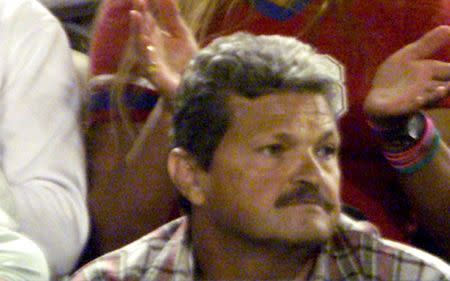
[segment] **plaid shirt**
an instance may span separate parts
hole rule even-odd
[[[402,244],[382,239],[378,235],[374,227],[367,223],[353,221],[344,216],[341,225],[336,233],[323,248],[318,258],[310,280],[319,281],[356,280],[374,280],[378,281],[387,280],[409,281],[418,280],[450,280],[450,266],[437,258],[418,250]],[[123,248],[110,253],[88,264],[77,272],[71,280],[76,281],[98,281],[103,280],[112,281],[159,280],[175,280],[182,281],[194,280],[194,260],[192,248],[188,238],[189,225],[187,217],[182,217],[163,226],[151,233]]]

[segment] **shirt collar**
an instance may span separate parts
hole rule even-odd
[[[341,218],[341,222],[335,234],[322,248],[313,269],[310,280],[326,280],[339,276],[348,280],[356,281],[361,279],[364,275],[361,262],[357,259],[351,245],[359,244],[368,245],[373,241],[373,237],[378,235],[377,231],[371,224],[364,222],[357,222],[344,215]],[[163,248],[153,262],[151,268],[146,274],[144,280],[154,280],[193,281],[195,277],[195,264],[192,245],[190,241],[189,225],[189,221],[188,217],[182,217],[170,223],[171,224],[161,230],[160,236],[171,235],[166,241]]]
[[[280,6],[268,0],[255,0],[251,2],[255,5],[256,10],[262,14],[273,19],[281,21],[286,21],[297,15],[306,8],[305,7],[313,0],[307,0],[297,1],[290,7],[286,7]]]
[[[150,269],[146,272],[144,280],[173,280],[194,281],[194,261],[192,243],[190,243],[189,232],[189,218],[185,216],[169,223],[173,226],[173,232],[167,230],[167,235],[172,234],[169,240],[165,244],[163,248],[155,258]]]

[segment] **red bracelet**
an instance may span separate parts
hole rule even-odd
[[[440,136],[438,131],[434,125],[432,119],[428,116],[422,113],[420,113],[425,122],[423,132],[417,142],[403,147],[396,146],[393,150],[392,145],[384,143],[383,148],[383,155],[389,162],[391,166],[395,168],[399,172],[405,174],[411,174],[421,169],[433,159],[440,147]],[[369,124],[376,135],[385,140],[392,137],[395,130],[399,128],[390,128],[378,126],[374,122],[369,122]]]

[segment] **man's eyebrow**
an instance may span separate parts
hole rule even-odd
[[[329,139],[333,138],[338,142],[340,142],[340,138],[339,133],[335,130],[337,129],[330,129],[332,128],[328,129],[318,137],[318,142],[323,142]],[[276,139],[287,142],[295,142],[295,136],[294,138],[291,134],[283,132],[281,132],[274,135],[275,139]]]

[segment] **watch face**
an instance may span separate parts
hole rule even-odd
[[[411,139],[416,141],[420,139],[422,136],[424,132],[425,126],[425,118],[423,114],[419,113],[417,113],[410,118],[407,125],[407,134]]]
[[[415,114],[408,119],[403,122],[399,118],[398,123],[403,125],[400,125],[396,128],[389,131],[389,134],[385,134],[383,137],[384,141],[383,146],[386,151],[394,153],[404,151],[409,148],[413,146],[419,142],[424,134],[426,121],[424,115],[420,112]]]

